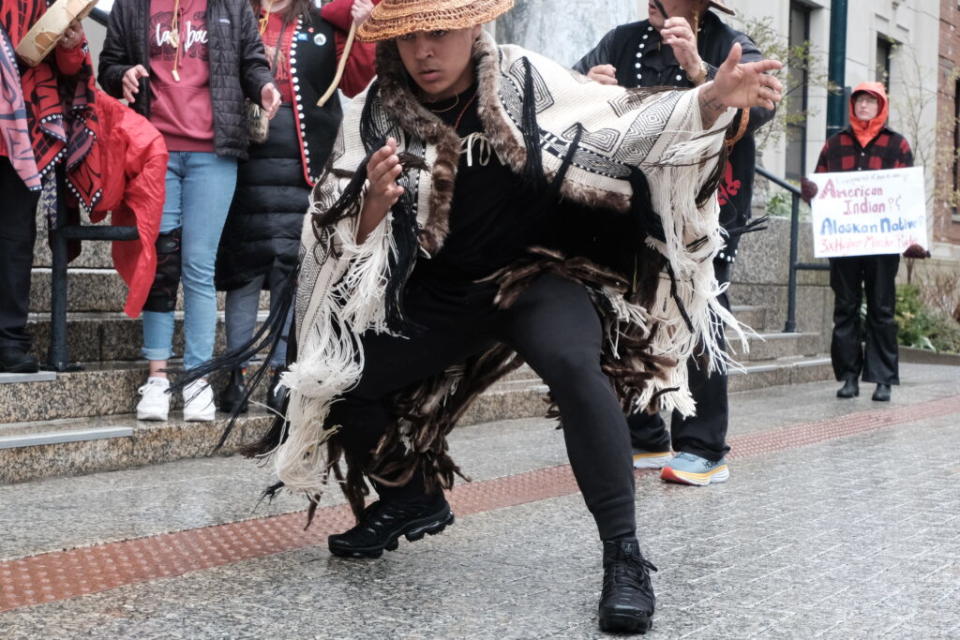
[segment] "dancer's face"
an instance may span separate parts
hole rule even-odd
[[[451,97],[468,89],[474,81],[475,73],[472,58],[473,43],[480,36],[481,26],[463,29],[444,31],[417,32],[399,37],[396,41],[400,56],[405,68],[428,101],[436,101]]]

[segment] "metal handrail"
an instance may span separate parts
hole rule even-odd
[[[758,166],[756,169],[756,173],[774,184],[788,191],[792,197],[791,210],[790,245],[789,250],[787,318],[785,323],[784,332],[789,333],[797,332],[796,316],[797,302],[797,272],[801,270],[822,271],[829,270],[829,265],[820,263],[806,263],[798,261],[799,247],[799,224],[800,202],[802,195],[800,188]]]

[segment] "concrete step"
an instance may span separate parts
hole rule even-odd
[[[793,356],[762,363],[749,362],[742,371],[731,371],[728,382],[728,392],[732,393],[782,385],[800,384],[810,382],[829,380],[833,378],[833,372],[830,357],[822,354],[811,356]]]
[[[228,423],[228,416],[218,412],[218,419],[213,423],[183,422],[181,413],[174,411],[167,422],[151,422],[137,421],[134,413],[106,416],[0,424],[0,483],[21,482],[49,477],[70,476],[160,463],[181,459],[214,455],[214,448]],[[536,381],[515,380],[496,385],[477,400],[461,421],[461,426],[514,418],[543,416],[546,409],[546,387]],[[215,453],[222,455],[234,453],[242,444],[254,441],[269,428],[272,419],[262,408],[254,407],[249,413],[239,418],[235,431],[223,449]]]
[[[137,390],[145,381],[147,374],[146,362],[110,362],[87,365],[85,370],[63,373],[42,372],[31,376],[0,374],[0,425],[15,423],[31,423],[56,420],[91,418],[103,418],[134,413],[139,397]],[[529,389],[542,387],[542,383],[527,367],[511,374],[489,390],[490,396],[471,409],[472,422],[543,414],[542,402],[537,402],[538,413],[530,414],[530,408],[525,408]],[[211,384],[218,393],[227,383],[227,373],[220,372],[211,378]],[[182,406],[182,399],[178,393],[171,398],[171,406],[175,411]],[[262,384],[252,398],[256,401],[263,401],[266,385]],[[500,411],[503,415],[499,417],[489,417]],[[174,361],[171,366],[175,369],[180,365]]]
[[[68,284],[67,307],[69,312],[121,312],[127,296],[127,288],[121,277],[112,269],[92,268],[72,268],[68,268]],[[49,313],[51,306],[51,269],[47,267],[35,267],[32,271],[29,310],[38,313]],[[263,291],[260,301],[260,309],[269,309],[269,295]],[[218,292],[218,308],[223,310],[224,292]],[[181,289],[177,304],[177,309],[183,309]]]
[[[222,413],[214,423],[185,423],[175,410],[168,422],[138,422],[132,413],[71,419],[19,421],[0,425],[0,483],[20,482],[47,477],[66,476],[135,467],[186,458],[211,456],[227,422]],[[548,390],[527,367],[523,367],[481,395],[460,422],[461,426],[494,422],[506,419],[543,416],[547,406]],[[792,384],[829,379],[832,375],[828,357],[813,358],[788,358],[767,364],[751,364],[742,372],[731,372],[730,392],[750,390],[780,384]],[[249,414],[240,418],[236,432],[218,454],[233,454],[241,444],[254,441],[269,428],[270,418],[262,409],[254,406]]]
[[[269,428],[271,417],[260,409],[252,409],[250,413],[238,419],[234,433],[222,449],[214,453],[214,448],[228,423],[228,417],[220,413],[215,422],[183,422],[181,414],[175,414],[166,422],[138,422],[134,414],[0,425],[0,483],[11,483],[53,477],[73,476],[89,473],[129,468],[183,459],[235,453],[241,444],[254,441]]]
[[[96,312],[113,311],[122,311],[128,288],[118,274],[112,269],[84,268],[68,268],[68,311]],[[29,310],[36,312],[49,312],[51,301],[51,268],[39,267],[32,270]]]
[[[811,332],[783,333],[763,333],[748,339],[749,353],[743,353],[740,342],[727,335],[728,347],[736,360],[743,362],[756,362],[774,360],[794,356],[812,356],[822,351],[822,336],[818,333]]]
[[[121,312],[102,311],[80,312],[72,311],[67,314],[67,339],[71,362],[128,361],[141,359],[142,323],[140,319],[130,318]],[[46,357],[49,345],[50,327],[50,313],[31,313],[28,322],[28,329],[33,337],[32,353],[42,360]],[[749,307],[744,310],[734,310],[739,320],[757,331],[762,329],[765,310],[761,307]],[[184,312],[178,311],[176,315],[176,325],[174,341],[174,352],[182,355],[183,347],[182,325]],[[219,315],[216,348],[218,352],[225,348],[222,310]],[[774,345],[768,347],[758,346],[752,359],[770,359],[766,355]],[[267,316],[268,295],[264,293],[258,320],[263,321]]]
[[[750,305],[732,305],[731,310],[736,318],[742,323],[759,333],[767,330],[767,323],[768,309],[762,306]]]
[[[141,359],[142,335],[142,321],[118,312],[70,312],[67,318],[67,340],[71,362],[85,363],[108,361],[132,361]],[[31,314],[28,323],[28,329],[34,338],[32,352],[42,361],[46,358],[49,345],[51,323],[49,314]],[[183,312],[178,310],[175,315],[174,354],[183,355]],[[224,320],[222,310],[218,317],[215,352],[219,353],[226,349]],[[261,309],[257,319],[261,322],[267,318],[268,311]]]
[[[142,362],[108,362],[87,364],[83,370],[56,374],[44,372],[36,378],[23,379],[15,378],[5,384],[0,374],[0,424],[111,416],[134,413],[139,397],[137,391],[147,378],[147,364]],[[217,392],[226,385],[227,373],[220,372],[211,377],[211,384]],[[182,406],[181,394],[173,394],[171,405],[175,410]],[[261,385],[252,399],[260,401],[264,398],[265,385]],[[181,367],[178,361],[171,361],[171,366],[175,371]]]
[[[76,362],[87,361],[82,371],[64,373],[43,381],[23,381],[0,385],[0,423],[74,418],[132,413],[138,400],[137,390],[146,377],[146,363],[139,359],[140,337],[139,323],[115,314],[78,314],[73,317],[70,336],[72,358]],[[761,338],[750,339],[751,353],[737,358],[746,365],[770,365],[779,372],[782,362],[800,356],[811,356],[817,353],[820,340],[819,334],[766,334]],[[501,384],[539,384],[536,375],[526,366],[508,376]],[[217,390],[224,384],[226,375],[222,373],[212,379]],[[785,384],[791,382],[778,373],[770,384]],[[223,349],[222,322],[218,339],[218,349]],[[45,351],[46,339],[38,341],[38,351]],[[38,319],[37,325],[38,333],[48,326]],[[180,365],[174,361],[171,366],[176,370]],[[111,358],[101,362],[97,358]]]

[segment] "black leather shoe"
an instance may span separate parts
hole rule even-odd
[[[218,404],[220,411],[231,414],[235,413],[240,414],[246,413],[249,407],[248,402],[242,401],[244,393],[244,373],[242,369],[232,369],[230,375],[230,379],[227,385],[220,393],[218,399]]]
[[[884,384],[878,384],[874,393],[873,392],[872,400],[876,401],[885,402],[889,402],[891,398],[891,389],[890,385]]]
[[[641,555],[637,539],[603,541],[603,556],[604,578],[598,613],[600,629],[605,632],[644,633],[651,627],[655,606],[655,598],[649,572],[658,570]]]
[[[425,534],[436,535],[454,522],[454,515],[442,494],[413,501],[377,501],[367,507],[359,523],[347,532],[328,536],[328,546],[331,553],[339,557],[379,558],[385,550],[393,551],[397,549],[400,536],[405,536],[410,542],[422,539]]]
[[[13,347],[0,348],[0,372],[5,373],[36,373],[39,369],[38,361],[35,357],[25,352],[24,350]]]
[[[837,391],[837,398],[851,398],[859,396],[859,390],[857,378],[850,376],[845,379],[843,387]]]

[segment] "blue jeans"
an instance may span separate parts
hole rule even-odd
[[[160,232],[165,233],[182,227],[182,277],[185,315],[184,322],[185,345],[184,366],[189,370],[212,358],[217,322],[217,309],[214,274],[218,245],[234,192],[237,172],[237,159],[220,157],[213,153],[199,152],[171,152],[166,173],[166,194]],[[149,360],[167,360],[171,357],[174,328],[174,312],[143,312],[144,343],[143,356]]]
[[[249,342],[255,331],[259,305],[259,296],[265,280],[269,277],[270,303],[272,313],[279,304],[281,295],[286,285],[287,277],[276,269],[272,269],[269,274],[258,277],[243,287],[227,292],[225,304],[225,322],[227,346],[228,351],[234,350]],[[279,343],[268,365],[274,368],[283,368],[286,364],[287,343],[293,314],[292,307],[287,316]],[[244,368],[249,363],[243,363]]]

